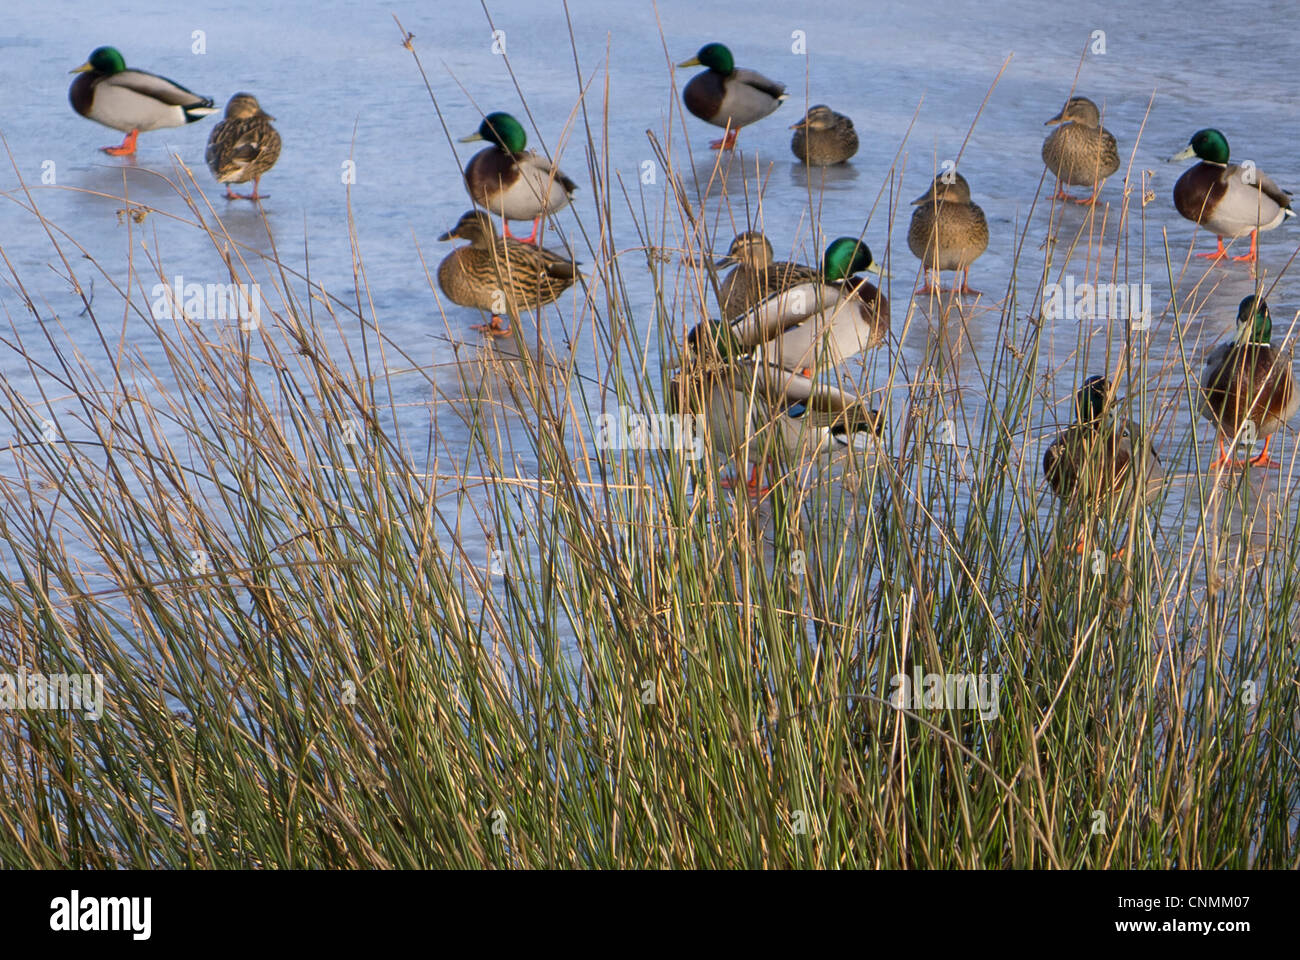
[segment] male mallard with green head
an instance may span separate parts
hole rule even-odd
[[[242,198],[257,201],[267,196],[259,193],[260,178],[274,165],[281,151],[281,137],[272,125],[274,118],[263,111],[255,97],[248,93],[239,93],[230,98],[225,111],[225,118],[214,127],[208,141],[205,157],[207,164],[218,182],[226,184],[226,199]],[[230,184],[250,182],[254,182],[252,194],[244,195],[234,193]]]
[[[569,203],[578,185],[549,160],[525,149],[527,137],[523,127],[512,115],[495,111],[485,117],[476,132],[461,139],[461,143],[485,140],[493,144],[474,155],[465,168],[464,177],[472,202],[502,218],[505,238],[516,239],[510,234],[508,220],[533,221],[532,233],[520,242],[534,243],[542,219],[559,211]]]
[[[1250,253],[1232,259],[1253,263],[1257,261],[1257,232],[1273,229],[1293,215],[1290,192],[1282,189],[1270,178],[1252,164],[1229,164],[1229,144],[1220,130],[1204,129],[1194,134],[1188,146],[1169,160],[1179,161],[1196,157],[1200,161],[1180,177],[1174,188],[1174,203],[1182,216],[1213,231],[1217,239],[1217,250],[1196,256],[1216,260],[1226,256],[1223,237],[1234,238],[1251,234]]]
[[[1087,379],[1075,395],[1075,421],[1045,451],[1042,464],[1043,474],[1056,496],[1065,502],[1080,501],[1086,517],[1120,519],[1126,514],[1135,494],[1142,505],[1152,502],[1159,493],[1163,470],[1151,443],[1132,422],[1116,416],[1111,406],[1111,384],[1103,376],[1092,376]],[[1086,543],[1086,531],[1082,531],[1074,548],[1082,554]]]
[[[784,85],[751,70],[736,67],[731,51],[722,43],[708,43],[692,58],[676,65],[681,68],[703,65],[708,69],[692,77],[683,90],[683,102],[692,114],[727,131],[725,137],[710,143],[712,149],[733,149],[740,129],[772,113],[787,96]]]
[[[1271,345],[1272,325],[1268,305],[1261,297],[1247,296],[1239,305],[1236,338],[1218,346],[1209,357],[1201,381],[1200,415],[1216,424],[1220,456],[1209,465],[1212,469],[1226,464],[1236,466],[1250,465],[1275,468],[1280,465],[1268,456],[1271,435],[1284,426],[1300,409],[1300,400],[1289,358],[1283,358]],[[1262,436],[1265,441],[1261,454],[1248,460],[1233,461],[1224,448],[1224,436],[1236,437],[1247,422],[1254,426],[1246,431],[1249,443]]]
[[[795,131],[790,148],[800,161],[811,166],[828,166],[846,162],[858,151],[859,141],[851,119],[834,111],[827,105],[815,105],[809,109],[805,117],[790,128]]]
[[[1095,103],[1086,97],[1072,97],[1058,114],[1043,124],[1058,126],[1042,145],[1042,160],[1058,181],[1056,199],[1069,200],[1081,205],[1091,205],[1095,203],[1105,180],[1117,171],[1120,163],[1116,141],[1113,135],[1101,125],[1100,114]],[[1085,186],[1091,188],[1091,196],[1084,198],[1073,198],[1065,192],[1065,185]]]
[[[988,225],[982,209],[972,201],[969,185],[960,173],[949,171],[936,176],[928,191],[912,202],[916,208],[908,232],[909,249],[922,261],[925,280],[915,294],[927,294],[940,290],[940,271],[950,270],[961,273],[960,283],[953,288],[964,295],[979,295],[979,291],[971,289],[968,284],[970,264],[987,250],[989,239]],[[931,270],[935,275],[933,288],[929,283]]]
[[[513,239],[498,236],[491,218],[481,211],[471,211],[464,214],[453,228],[439,237],[441,241],[461,239],[470,241],[469,245],[458,247],[441,262],[437,274],[439,286],[452,302],[491,313],[491,322],[473,327],[496,336],[505,336],[511,333],[510,320],[558,299],[579,277],[577,263],[556,253]]]
[[[724,321],[733,321],[772,294],[777,293],[796,283],[816,279],[819,275],[818,269],[794,263],[774,260],[774,250],[769,240],[760,231],[747,231],[734,238],[725,256],[713,260],[716,267],[735,266],[722,280],[719,287],[720,305]]]
[[[183,126],[216,112],[212,98],[201,97],[171,80],[144,71],[127,69],[121,53],[115,47],[96,47],[85,63],[69,72],[79,74],[69,88],[69,99],[76,113],[127,134],[121,145],[101,148],[110,155],[122,156],[135,154],[138,133],[162,128]]]
[[[770,420],[782,451],[790,457],[851,449],[861,449],[879,441],[883,433],[884,419],[879,410],[870,408],[862,397],[850,393],[833,384],[820,382],[769,363],[760,364],[757,381],[763,393],[777,399],[769,405],[772,411]]]
[[[816,368],[838,366],[848,359],[884,342],[890,327],[889,305],[881,291],[862,274],[881,274],[881,268],[875,263],[869,247],[852,237],[839,237],[827,247],[819,274],[787,286],[730,323],[739,341],[748,348],[760,347],[767,362],[811,376]]]

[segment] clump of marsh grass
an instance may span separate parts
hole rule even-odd
[[[0,532],[8,546],[0,589],[0,672],[103,673],[107,699],[102,719],[40,709],[0,711],[0,863],[42,867],[792,867],[1194,867],[1297,866],[1296,589],[1300,533],[1294,511],[1251,478],[1208,474],[1192,426],[1200,347],[1188,335],[1207,300],[1165,261],[1140,276],[1163,276],[1169,304],[1143,332],[1121,321],[1085,325],[1065,357],[1042,311],[1043,289],[1082,255],[1082,272],[1129,282],[1117,252],[1144,226],[1142,206],[1099,209],[1072,227],[1053,209],[1043,263],[1020,262],[993,308],[896,298],[891,346],[839,376],[886,415],[882,452],[835,465],[761,448],[773,490],[758,502],[722,490],[713,453],[594,445],[601,414],[665,410],[666,373],[686,329],[710,314],[716,285],[705,254],[762,217],[760,179],[684,169],[674,158],[676,119],[651,139],[672,185],[654,196],[629,188],[607,162],[608,117],[590,118],[584,97],[576,113],[585,141],[595,218],[579,222],[589,274],[555,309],[573,352],[554,350],[547,313],[496,350],[465,346],[454,371],[435,371],[372,310],[363,269],[352,302],[331,295],[276,254],[233,242],[183,169],[169,176],[190,228],[208,236],[233,279],[267,291],[260,323],[217,330],[153,316],[142,290],[167,276],[143,225],[127,220],[130,286],[113,287],[123,265],[84,261],[42,215],[37,192],[13,197],[79,289],[115,289],[136,339],[149,337],[161,364],[126,347],[88,296],[82,334],[48,322],[41,341],[14,316],[5,348],[26,362],[28,377],[0,384],[8,435]],[[1053,504],[1038,475],[1042,449],[1066,423],[1075,386],[1096,371],[1122,384],[1122,408],[1156,434],[1171,479],[1157,504],[1118,523],[1124,557],[1070,551],[1085,504]],[[996,676],[993,704],[890,703],[901,674]],[[899,169],[892,171],[869,226],[892,235]],[[653,316],[637,305],[628,274],[643,267],[653,278]],[[970,325],[996,327],[995,350],[971,356]],[[901,330],[928,329],[926,350],[904,355]]]

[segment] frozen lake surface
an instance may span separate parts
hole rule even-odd
[[[1121,9],[1105,3],[886,3],[866,11],[755,0],[737,18],[734,5],[573,0],[568,7],[592,122],[602,117],[608,55],[609,165],[657,211],[668,179],[641,180],[652,154],[645,131],[666,142],[674,96],[669,67],[712,39],[728,43],[740,63],[786,83],[792,96],[775,115],[743,131],[726,182],[733,203],[712,226],[722,248],[744,224],[742,172],[762,171],[762,222],[780,257],[813,260],[822,238],[861,233],[889,270],[895,342],[867,358],[865,382],[876,385],[899,349],[904,371],[921,368],[939,330],[947,330],[964,423],[978,423],[985,359],[999,347],[999,316],[1023,232],[1017,316],[1025,318],[1041,277],[1051,186],[1039,193],[1043,121],[1058,112],[1078,74],[1077,92],[1096,100],[1120,143],[1121,171],[1106,185],[1094,222],[1078,207],[1061,211],[1053,274],[1094,270],[1105,217],[1101,279],[1154,284],[1150,370],[1161,376],[1148,406],[1171,475],[1190,470],[1194,418],[1186,415],[1165,266],[1166,237],[1180,301],[1196,287],[1198,319],[1183,332],[1196,358],[1231,332],[1237,302],[1254,288],[1245,264],[1183,266],[1195,229],[1172,208],[1172,186],[1184,167],[1165,163],[1202,126],[1223,129],[1238,160],[1249,158],[1286,188],[1300,184],[1291,131],[1300,118],[1292,70],[1300,38],[1276,27],[1295,11],[1282,2],[1235,6],[1228,17],[1199,16],[1180,3],[1148,3]],[[495,37],[479,3],[251,2],[111,5],[21,0],[8,5],[0,62],[6,94],[0,124],[14,166],[0,171],[0,247],[41,314],[33,318],[7,269],[0,299],[14,341],[40,361],[46,335],[79,343],[82,307],[37,220],[18,206],[20,175],[43,214],[127,286],[129,251],[135,254],[137,304],[155,281],[134,236],[164,259],[163,272],[203,282],[226,280],[225,268],[203,233],[160,214],[135,227],[118,215],[124,186],[132,200],[183,216],[184,205],[152,169],[174,177],[171,152],[180,154],[235,241],[269,252],[268,225],[281,258],[343,300],[355,300],[353,229],[377,323],[416,363],[435,368],[458,362],[457,341],[478,344],[475,312],[437,301],[426,277],[451,247],[436,240],[468,207],[459,172],[478,144],[450,146],[390,12],[412,33],[452,138],[469,134],[492,109],[528,116],[530,146],[549,151],[581,186],[573,207],[554,218],[547,243],[567,242],[587,265],[595,256],[575,224],[597,222],[577,105],[581,92],[561,2],[490,2]],[[101,43],[118,46],[128,63],[172,78],[222,105],[237,90],[255,92],[285,138],[280,162],[264,181],[266,225],[253,205],[223,201],[202,160],[215,119],[142,135],[134,164],[107,157],[96,148],[117,142],[114,132],[76,116],[67,103],[68,72]],[[924,191],[939,163],[956,158],[992,229],[991,244],[970,275],[985,297],[939,316],[927,300],[908,307],[918,268],[905,243],[910,201]],[[1115,371],[1120,340],[1059,320],[1044,351],[1046,411],[1042,436],[1024,438],[1027,463],[1036,464],[1076,384],[1089,373]],[[790,154],[788,126],[821,101],[854,118],[862,145],[849,167],[810,177]],[[654,343],[653,290],[627,207],[619,195],[612,201],[615,236],[642,339]],[[1286,333],[1300,301],[1293,275],[1280,275],[1295,250],[1297,225],[1262,235],[1260,256],[1276,323]],[[690,117],[671,131],[679,173],[708,175],[716,130]],[[95,285],[95,314],[157,370],[166,364],[103,282]],[[429,382],[397,375],[391,381],[398,410],[410,410],[416,439],[428,418]],[[27,358],[3,345],[0,376],[35,389]],[[1114,242],[1126,170],[1133,192],[1122,262],[1116,263]],[[1294,443],[1282,436],[1283,478],[1293,473]],[[456,420],[443,417],[444,444],[457,449]],[[1105,52],[1079,57],[1103,30]],[[1208,460],[1211,433],[1201,424],[1199,448]],[[670,247],[681,238],[669,230],[653,241]],[[810,235],[810,191],[820,233]],[[579,373],[592,347],[578,342]],[[350,195],[341,173],[355,163]],[[110,360],[88,349],[107,374]],[[192,51],[199,30],[207,52]]]

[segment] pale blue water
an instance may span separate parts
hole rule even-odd
[[[594,224],[594,200],[574,105],[588,80],[590,118],[599,125],[609,56],[609,163],[656,210],[667,179],[639,183],[651,152],[644,131],[669,139],[688,178],[680,115],[665,129],[675,97],[667,68],[711,39],[729,43],[739,62],[785,82],[793,96],[776,114],[740,134],[747,171],[757,158],[767,176],[763,222],[780,255],[812,260],[806,171],[790,155],[788,129],[810,102],[825,102],[854,117],[863,144],[850,169],[832,172],[818,201],[821,236],[857,234],[870,216],[866,240],[890,268],[894,323],[906,370],[921,366],[935,326],[907,305],[917,267],[904,242],[911,200],[925,189],[937,163],[956,156],[1002,62],[1011,56],[959,163],[990,220],[993,238],[970,281],[987,295],[964,315],[966,341],[955,374],[970,423],[977,422],[985,367],[999,346],[995,305],[1008,291],[1010,267],[1041,176],[1042,121],[1060,109],[1092,31],[1105,31],[1106,53],[1085,59],[1077,90],[1101,103],[1125,164],[1106,187],[1112,233],[1136,132],[1146,126],[1132,165],[1135,198],[1144,179],[1154,201],[1132,207],[1128,258],[1136,265],[1143,244],[1157,292],[1151,367],[1167,376],[1155,408],[1171,474],[1188,469],[1192,419],[1174,390],[1182,376],[1166,362],[1173,322],[1163,310],[1163,233],[1179,270],[1194,231],[1171,206],[1172,184],[1183,168],[1163,162],[1203,125],[1223,128],[1238,159],[1250,158],[1285,186],[1300,184],[1290,131],[1299,118],[1291,70],[1300,39],[1275,24],[1288,22],[1292,8],[1282,3],[1246,4],[1221,17],[1197,16],[1175,2],[1120,9],[1101,3],[888,3],[863,12],[841,4],[807,7],[763,0],[735,5],[576,1],[569,5],[582,80],[575,72],[562,3],[496,2],[488,6],[532,115],[529,145],[549,150],[581,185],[576,204],[554,219],[550,242],[570,241],[582,261],[595,259],[575,228],[575,216]],[[265,251],[266,230],[252,205],[223,201],[202,160],[214,117],[184,128],[144,134],[134,166],[98,153],[119,135],[75,115],[67,103],[68,73],[99,43],[119,46],[130,65],[159,72],[223,104],[236,90],[255,92],[285,138],[283,155],[264,183],[266,216],[282,259],[304,270],[304,236],[310,239],[310,275],[334,295],[355,301],[345,161],[356,162],[350,212],[374,310],[383,334],[423,366],[455,362],[455,340],[476,344],[475,313],[446,304],[445,320],[425,276],[450,247],[435,240],[467,207],[459,171],[477,145],[449,145],[391,12],[412,32],[453,138],[471,132],[486,110],[525,112],[479,3],[457,0],[432,4],[341,2],[120,3],[94,8],[79,2],[10,2],[0,41],[0,126],[17,169],[0,168],[0,245],[46,321],[60,317],[52,335],[81,343],[86,320],[46,237],[20,203],[19,174],[44,213],[126,284],[130,232],[115,213],[124,203],[58,187],[121,195],[184,216],[182,203],[148,169],[174,174],[170,153],[179,153],[234,239]],[[217,255],[199,232],[156,213],[134,231],[143,297],[155,279],[138,241],[164,258],[164,272],[202,281],[227,279]],[[1100,334],[1080,363],[1078,324],[1061,322],[1050,331],[1044,401],[1060,402],[1085,375],[1108,368]],[[1205,349],[1230,330],[1237,301],[1252,289],[1247,268],[1230,264],[1209,273],[1203,319],[1186,330],[1192,350]],[[101,277],[95,285],[95,312],[158,370],[162,358]],[[0,301],[15,340],[37,359],[50,353],[6,271]],[[1036,209],[1021,265],[1022,318],[1037,282],[1048,207],[1046,190]],[[651,286],[638,251],[623,260],[642,338],[654,342]],[[431,392],[424,377],[396,374],[392,386],[418,437]],[[1296,226],[1289,224],[1261,237],[1261,263],[1271,282],[1295,249]],[[707,172],[714,127],[686,117],[696,169]],[[1280,329],[1296,311],[1297,287],[1288,274],[1270,297]],[[27,388],[33,380],[18,351],[0,345],[0,375]],[[1025,439],[1028,486],[1057,414],[1046,413],[1042,436]],[[620,250],[638,245],[621,194],[612,203]],[[891,358],[882,350],[867,360],[867,383],[878,386]],[[453,416],[438,420],[450,449],[464,442]],[[592,353],[589,331],[575,344],[581,373]],[[1067,239],[1085,216],[1073,207],[1062,214]],[[1203,273],[1198,263],[1179,285],[1184,294]],[[92,363],[106,375],[110,359],[88,348]],[[196,30],[205,31],[206,53],[191,52]],[[52,162],[58,188],[39,185]],[[724,222],[717,243],[724,246],[734,229]],[[808,56],[791,52],[801,31]],[[356,321],[343,334],[357,348]],[[728,180],[736,198],[739,166]],[[1203,455],[1211,433],[1200,427]]]

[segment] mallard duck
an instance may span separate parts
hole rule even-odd
[[[805,117],[790,128],[795,131],[791,144],[792,151],[799,160],[811,166],[828,166],[845,162],[858,151],[859,140],[851,119],[834,111],[827,105],[815,105],[809,109]]]
[[[1101,126],[1100,113],[1095,103],[1086,97],[1072,97],[1056,116],[1046,121],[1044,125],[1058,125],[1042,144],[1042,158],[1045,164],[1058,179],[1056,198],[1084,205],[1094,204],[1106,179],[1118,170],[1120,162],[1116,140],[1112,134]],[[1065,185],[1087,186],[1092,194],[1086,198],[1073,198],[1063,190]]]
[[[819,276],[796,283],[767,298],[730,324],[738,340],[748,348],[762,347],[763,358],[787,370],[799,371],[809,376],[823,363],[834,366],[884,342],[889,330],[889,304],[879,289],[858,272],[881,273],[868,247],[854,238],[840,237],[827,246]]]
[[[988,225],[982,209],[972,202],[969,185],[960,173],[948,172],[937,175],[928,191],[912,202],[917,208],[913,215],[908,234],[909,248],[922,262],[926,280],[916,294],[938,292],[940,285],[940,271],[957,271],[962,274],[960,285],[953,288],[965,295],[979,295],[979,291],[971,289],[968,284],[970,264],[987,250],[989,239]],[[928,285],[931,270],[935,273],[934,287]]]
[[[527,137],[523,127],[512,115],[495,111],[485,117],[476,132],[460,139],[461,143],[485,140],[493,145],[472,156],[464,171],[465,183],[473,203],[502,217],[505,239],[516,239],[510,234],[508,220],[532,220],[532,233],[521,241],[529,244],[535,241],[542,218],[554,214],[569,204],[578,185],[548,159],[526,149]]]
[[[272,125],[274,118],[263,111],[255,97],[248,93],[237,93],[228,102],[224,118],[212,129],[205,155],[207,164],[219,183],[226,183],[226,199],[244,198],[256,201],[266,196],[259,194],[260,179],[275,163],[281,151],[281,137]],[[251,181],[255,184],[250,195],[234,194],[231,184]]]
[[[774,250],[769,240],[760,231],[747,231],[734,238],[725,256],[713,260],[716,267],[735,266],[722,280],[719,287],[720,305],[724,321],[734,320],[763,300],[795,283],[816,279],[819,275],[818,269],[794,263],[774,260]]]
[[[749,473],[745,485],[750,495],[761,495],[770,488],[762,479],[767,464],[777,455],[800,460],[816,454],[863,449],[869,440],[879,440],[884,420],[878,410],[869,409],[864,401],[834,386],[818,382],[765,361],[756,360],[727,323],[711,320],[698,324],[687,334],[687,359],[670,386],[667,409],[675,413],[691,413],[701,419],[714,449],[732,462],[749,461]],[[722,485],[728,489],[741,484],[736,475],[723,478]]]
[[[491,313],[490,323],[473,327],[499,337],[511,333],[510,319],[557,300],[579,277],[577,263],[554,252],[497,235],[492,219],[480,210],[464,213],[453,228],[440,236],[439,240],[463,239],[470,241],[468,246],[458,247],[441,262],[438,271],[439,286],[453,303],[475,308]]]
[[[860,448],[880,440],[885,420],[879,410],[870,408],[864,399],[834,385],[818,381],[769,363],[759,363],[755,380],[763,396],[771,398],[768,403],[769,421],[774,427],[776,439],[785,455],[792,458],[821,453]]]
[[[1163,470],[1152,444],[1131,421],[1116,416],[1110,406],[1111,383],[1103,376],[1090,376],[1076,393],[1074,422],[1045,451],[1042,464],[1043,474],[1056,496],[1065,501],[1082,500],[1086,515],[1118,519],[1126,514],[1134,494],[1144,506],[1159,494]],[[1074,550],[1081,553],[1085,550],[1086,533],[1081,533]]]
[[[172,81],[148,72],[127,69],[121,53],[115,47],[96,47],[85,63],[69,72],[80,74],[69,87],[69,101],[78,114],[127,134],[121,145],[101,148],[108,154],[118,156],[135,154],[138,133],[162,128],[183,126],[216,112],[213,99],[200,96]]]
[[[698,427],[702,425],[712,448],[728,462],[750,461],[748,488],[755,495],[762,492],[760,463],[749,455],[755,424],[763,419],[757,412],[768,402],[752,393],[752,368],[743,363],[751,352],[739,343],[728,324],[706,319],[687,332],[684,357],[679,371],[670,382],[665,407],[669,413],[693,415]],[[720,482],[728,490],[739,483],[736,475],[728,475]]]
[[[1216,129],[1203,129],[1195,133],[1184,150],[1170,158],[1171,162],[1197,157],[1200,161],[1179,178],[1174,189],[1174,204],[1183,217],[1206,227],[1216,234],[1217,250],[1196,256],[1216,260],[1225,257],[1224,237],[1233,238],[1251,234],[1249,254],[1234,257],[1234,261],[1257,262],[1257,232],[1274,229],[1286,219],[1295,215],[1291,207],[1291,193],[1282,189],[1270,178],[1256,167],[1229,163],[1229,146],[1223,134]]]
[[[1289,358],[1284,358],[1271,346],[1272,324],[1267,303],[1261,298],[1249,295],[1239,303],[1236,338],[1218,346],[1209,357],[1201,381],[1200,415],[1215,424],[1218,432],[1219,457],[1210,464],[1211,469],[1227,464],[1238,466],[1250,465],[1275,468],[1280,465],[1268,456],[1271,436],[1300,410],[1300,400]],[[1234,462],[1224,449],[1224,437],[1236,437],[1248,420],[1255,426],[1248,434],[1250,443],[1262,435],[1265,447],[1258,457]]]
[[[710,143],[712,149],[734,149],[739,130],[774,112],[787,96],[784,85],[751,70],[736,68],[731,51],[723,43],[708,43],[692,58],[676,65],[681,68],[703,65],[709,69],[692,77],[683,90],[683,100],[689,112],[709,123],[727,130],[725,137]]]

